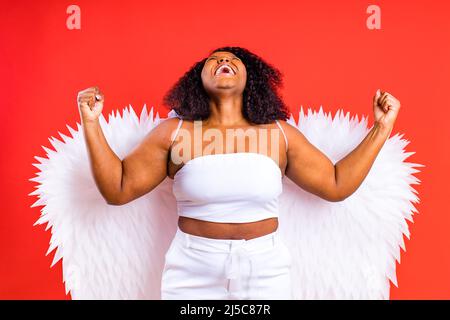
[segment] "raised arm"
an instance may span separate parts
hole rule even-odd
[[[91,170],[97,187],[107,203],[113,205],[123,205],[149,192],[165,179],[167,175],[167,163],[169,150],[171,142],[170,138],[173,130],[176,126],[178,121],[176,118],[164,120],[153,129],[149,133],[139,145],[122,160],[110,148],[103,133],[98,119],[103,107],[104,97],[96,86],[82,91],[78,95],[78,102],[85,139],[90,161]]]
[[[328,157],[308,141],[300,131],[286,123],[285,127],[289,138],[288,161],[286,170],[286,174],[292,181],[305,190],[314,194],[326,200],[335,202],[343,200],[354,192],[359,186],[368,173],[378,153],[388,136],[388,132],[380,128],[376,123],[362,142],[349,154],[334,165]]]
[[[286,174],[292,181],[305,190],[329,201],[342,201],[356,191],[366,177],[378,154],[391,132],[400,107],[400,102],[387,92],[377,91],[373,103],[375,118],[374,125],[360,144],[349,154],[334,165],[327,156],[309,142],[299,130],[282,121],[283,127],[289,139],[288,160]]]
[[[171,142],[170,138],[178,123],[178,118],[170,118],[162,122],[152,129],[139,145],[122,160],[122,178],[121,189],[117,199],[117,204],[125,204],[151,191],[167,177],[167,164]]]
[[[400,101],[389,93],[378,90],[373,99],[374,124],[371,129],[361,143],[351,152],[335,164],[337,190],[339,199],[344,199],[354,193],[359,187],[369,172],[376,158],[382,147],[391,134],[393,128],[400,109]]]
[[[303,189],[324,199],[330,201],[339,201],[335,176],[335,167],[329,158],[317,148],[307,140],[305,136],[296,128],[288,124],[284,121],[280,121],[288,138],[289,144],[287,155],[287,159],[286,176]]]

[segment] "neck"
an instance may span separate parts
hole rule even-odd
[[[211,112],[210,116],[206,122],[207,125],[220,126],[231,126],[235,125],[248,124],[248,122],[245,118],[242,113],[243,99],[242,95],[238,96],[225,96],[215,97],[211,99],[209,104]]]

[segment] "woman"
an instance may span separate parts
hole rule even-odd
[[[281,179],[285,175],[303,189],[329,201],[341,201],[353,193],[363,181],[394,125],[400,106],[399,101],[389,93],[378,90],[373,100],[374,126],[357,148],[335,165],[297,130],[286,123],[287,110],[276,90],[282,83],[279,71],[248,50],[237,47],[223,47],[215,50],[206,58],[195,64],[165,97],[165,101],[179,116],[160,123],[134,151],[122,160],[109,147],[98,121],[104,102],[104,97],[97,87],[89,88],[78,93],[78,103],[93,175],[99,191],[110,205],[123,205],[151,191],[168,176],[174,180],[173,190],[177,201],[179,219],[177,233],[166,256],[166,263],[163,274],[161,295],[163,299],[226,299],[230,298],[291,299],[290,276],[290,252],[277,236],[278,218],[277,198],[281,191]]]

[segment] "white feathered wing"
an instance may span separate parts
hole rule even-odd
[[[177,221],[176,204],[172,191],[170,178],[166,179],[148,194],[123,206],[108,205],[99,192],[92,176],[82,128],[77,122],[77,132],[68,126],[73,139],[60,134],[64,142],[52,137],[50,141],[57,152],[44,148],[49,159],[36,157],[40,164],[34,164],[41,171],[32,180],[41,184],[31,195],[37,195],[40,199],[31,206],[43,205],[42,214],[36,224],[48,223],[52,230],[49,252],[56,248],[55,257],[52,266],[62,257],[64,279],[66,292],[70,292],[73,299],[160,299],[160,282],[164,260],[164,255],[176,230]],[[130,110],[124,109],[122,118],[118,113],[109,116],[108,124],[102,115],[99,121],[109,145],[122,160],[160,121],[159,115],[153,116],[153,108],[148,115],[145,105],[139,119],[130,105]]]
[[[280,199],[280,233],[290,248],[294,260],[292,272],[295,299],[389,299],[390,279],[397,287],[396,272],[396,260],[400,263],[400,247],[405,250],[403,235],[410,236],[406,220],[413,221],[412,217],[413,211],[417,212],[412,203],[420,201],[409,184],[418,184],[420,180],[411,174],[420,171],[413,168],[424,166],[403,161],[415,152],[405,153],[403,149],[409,142],[403,139],[397,134],[386,141],[363,183],[350,197],[340,202],[329,202],[303,190],[286,177],[283,181],[283,192]],[[333,119],[330,114],[325,115],[320,107],[319,113],[309,110],[306,117],[301,109],[298,123],[291,117],[288,122],[302,132],[310,142],[327,155],[334,164],[351,152],[368,135],[367,118],[359,122],[357,117],[351,119],[340,110]]]
[[[31,207],[42,206],[40,219],[35,224],[46,224],[52,231],[48,253],[56,249],[52,266],[62,258],[65,287],[74,299],[159,299],[161,279],[165,253],[176,230],[177,221],[176,202],[172,192],[172,180],[167,178],[148,194],[126,205],[120,206],[108,205],[98,191],[91,173],[82,128],[77,122],[77,131],[70,128],[71,138],[59,133],[63,141],[51,137],[50,142],[56,151],[44,147],[48,158],[35,157],[40,163],[34,165],[40,170],[32,180],[40,184],[29,194],[39,198]],[[419,182],[412,174],[419,171],[412,168],[421,165],[403,162],[411,153],[403,152],[407,142],[397,135],[387,141],[377,158],[368,176],[358,190],[344,201],[336,203],[326,201],[302,190],[286,177],[283,181],[283,192],[280,198],[280,233],[290,248],[293,258],[293,274],[294,294],[296,299],[389,299],[389,279],[396,285],[395,260],[400,261],[400,246],[404,249],[403,234],[409,237],[408,226],[405,219],[412,221],[413,202],[419,202],[410,185]],[[360,122],[339,113],[333,120],[320,109],[319,113],[309,113],[306,118],[301,111],[297,125],[292,117],[288,122],[297,128],[335,163],[357,146],[367,132],[366,119]],[[130,110],[125,108],[121,117],[119,113],[110,115],[108,123],[101,115],[100,123],[108,143],[121,160],[162,120],[157,113],[154,118],[153,107],[148,115],[145,105],[139,118],[130,105]],[[177,116],[172,111],[168,117]]]

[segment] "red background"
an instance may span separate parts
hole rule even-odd
[[[44,226],[32,227],[40,214],[40,208],[29,208],[36,199],[28,196],[36,183],[28,181],[36,172],[34,156],[46,156],[40,145],[49,146],[48,137],[57,135],[57,131],[68,134],[65,124],[73,125],[80,120],[75,99],[78,91],[93,85],[99,86],[106,96],[104,114],[131,104],[140,112],[144,103],[157,108],[162,116],[168,115],[161,103],[163,95],[188,68],[218,46],[233,45],[246,47],[279,68],[285,75],[284,97],[296,119],[301,105],[318,110],[321,105],[334,114],[340,107],[354,115],[369,115],[369,127],[373,120],[371,101],[377,87],[390,92],[401,101],[402,107],[393,132],[405,133],[405,138],[411,141],[406,150],[417,152],[406,160],[426,165],[417,176],[423,183],[415,187],[422,202],[416,206],[420,213],[410,225],[412,234],[397,270],[399,287],[391,289],[391,299],[450,299],[450,240],[448,236],[450,221],[447,199],[449,152],[447,141],[450,131],[448,124],[450,101],[448,89],[450,69],[450,25],[448,21],[450,1],[292,1],[129,1],[11,1],[1,4],[0,17],[1,162],[0,171],[1,220],[0,225],[0,299],[67,299],[62,282],[61,262],[49,269],[53,254],[45,257],[51,232],[44,232]],[[381,30],[369,30],[366,26],[366,7],[374,3],[381,7]],[[67,30],[66,25],[66,9],[72,3],[81,7],[81,30]]]

